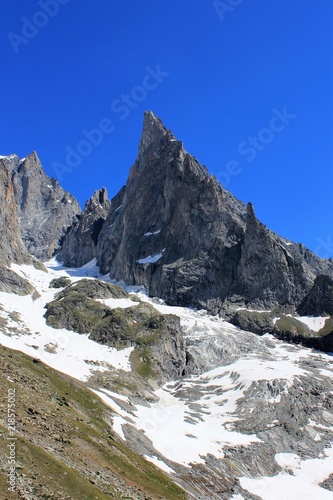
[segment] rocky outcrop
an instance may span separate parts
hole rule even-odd
[[[229,314],[232,309],[242,306],[264,309],[278,306],[293,312],[309,292],[318,274],[333,275],[333,262],[321,259],[301,245],[294,244],[276,235],[265,227],[255,216],[252,205],[245,206],[222,187],[194,157],[187,153],[183,146],[152,112],[146,112],[144,119],[144,125],[137,160],[131,170],[127,184],[113,203],[99,236],[97,248],[97,262],[102,273],[127,283],[144,285],[151,295],[162,297],[170,304],[189,305],[207,309],[214,313]]]
[[[149,304],[140,302],[129,295],[120,287],[97,280],[90,280],[84,279],[73,285],[67,287],[57,295],[56,299],[47,305],[47,310],[45,315],[47,324],[55,328],[64,328],[83,334],[90,334],[90,339],[102,344],[121,349],[128,347],[134,347],[131,357],[133,370],[144,379],[150,380],[156,383],[177,378],[183,375],[186,363],[185,344],[179,318],[175,316],[161,314]],[[108,298],[128,300],[128,307],[122,308],[114,304],[112,309],[102,302]]]
[[[311,287],[314,279],[314,273],[309,272],[303,265],[302,261],[294,258],[282,244],[278,237],[264,226],[255,216],[253,207],[250,202],[247,207],[246,229],[241,251],[241,256],[232,288],[234,294],[242,297],[253,306],[264,308],[273,307],[277,305],[289,307],[294,304],[298,304]]]
[[[74,267],[80,267],[96,257],[96,253],[98,238],[104,222],[107,217],[111,204],[108,198],[107,190],[104,188],[95,192],[91,199],[86,202],[83,212],[78,219],[73,225],[63,241],[61,250],[57,256],[58,260],[63,261],[65,266]]]
[[[318,316],[323,315],[333,315],[333,277],[325,275],[318,275],[315,280],[313,286],[301,304],[298,311],[300,315],[314,315]]]
[[[32,294],[34,291],[34,287],[26,280],[10,269],[9,269],[2,265],[0,265],[0,291],[7,293],[14,293],[18,295],[23,295],[21,296]]]
[[[4,158],[3,161],[8,169],[13,186],[19,222],[20,231],[23,242],[29,253],[39,259],[46,260],[50,258],[59,247],[61,241],[81,210],[77,201],[73,196],[61,188],[57,180],[48,177],[45,173],[35,151],[21,160],[15,155]]]
[[[1,235],[0,242],[0,292],[13,293],[20,295],[27,295],[34,292],[34,287],[25,279],[9,268],[11,263],[22,264],[32,264],[38,267],[39,263],[29,255],[22,241],[20,233],[18,217],[13,185],[11,181],[10,171],[7,167],[6,158],[0,158],[0,231]]]

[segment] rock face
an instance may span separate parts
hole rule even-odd
[[[58,260],[63,261],[66,266],[73,267],[79,267],[96,257],[96,253],[98,237],[104,222],[107,217],[111,204],[108,198],[107,190],[103,188],[100,190],[96,191],[90,200],[86,202],[83,212],[78,219],[73,225],[63,240],[62,248],[58,256]]]
[[[333,315],[333,278],[329,276],[325,275],[320,275],[316,277],[316,278],[312,288],[311,289],[300,306],[298,311],[300,315],[318,315],[316,316],[325,315]]]
[[[305,294],[311,287],[314,275],[303,265],[302,261],[294,258],[282,244],[280,238],[266,228],[255,216],[253,207],[250,202],[247,208],[246,229],[236,276],[233,286],[234,294],[245,298],[252,306],[261,307],[273,307],[277,305],[290,307],[291,304],[299,304]]]
[[[214,313],[225,313],[240,306],[262,308],[283,307],[287,310],[295,310],[309,292],[318,274],[333,275],[333,263],[319,258],[303,247],[275,235],[256,219],[252,205],[245,206],[221,186],[195,158],[186,152],[183,146],[152,112],[146,112],[138,157],[131,170],[127,184],[112,203],[108,216],[100,233],[97,248],[97,261],[103,274],[108,272],[112,278],[123,280],[128,284],[143,284],[152,295],[163,297],[170,304],[203,307]]]
[[[18,295],[23,295],[21,296],[32,294],[34,291],[34,287],[26,280],[13,271],[2,265],[0,265],[0,291],[7,293],[14,293]]]
[[[107,231],[103,229],[99,243],[98,261],[102,272],[110,272],[111,276],[129,283],[140,283],[145,285],[153,295],[161,296],[173,304],[202,305],[226,298],[240,255],[239,243],[244,236],[246,215],[246,207],[223,188],[194,157],[189,155],[174,137],[152,113],[146,113],[138,159],[131,170],[124,194],[122,204],[112,225]]]
[[[50,258],[58,248],[62,239],[81,211],[77,200],[71,195],[62,189],[57,180],[48,177],[43,170],[37,155],[34,151],[24,159],[20,160],[15,154],[2,159],[9,171],[14,191],[21,235],[23,242],[29,253],[39,259],[46,260]]]
[[[31,263],[31,258],[28,254],[22,242],[19,229],[17,210],[16,205],[13,186],[11,179],[10,172],[7,166],[4,157],[0,161],[0,230],[1,234],[0,245],[0,262],[5,265],[7,265],[11,262],[19,263]]]

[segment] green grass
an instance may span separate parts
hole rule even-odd
[[[275,327],[279,329],[281,331],[287,331],[300,335],[308,337],[311,335],[311,332],[307,325],[306,325],[300,321],[295,318],[288,316],[281,316],[281,318],[280,319],[276,321]]]
[[[0,346],[2,384],[0,388],[0,398],[5,401],[8,388],[14,385],[7,378],[10,374],[17,390],[17,423],[21,436],[17,443],[18,459],[24,469],[18,470],[32,480],[32,484],[38,493],[39,484],[44,484],[53,492],[61,491],[74,499],[80,498],[84,499],[125,498],[137,498],[135,494],[131,496],[124,496],[115,491],[115,484],[124,486],[123,491],[133,491],[133,487],[138,488],[142,499],[145,494],[155,498],[160,498],[173,500],[186,498],[185,492],[174,483],[160,470],[117,440],[110,427],[110,416],[111,410],[105,407],[101,400],[81,383],[48,367],[42,363],[23,354]],[[0,474],[0,489],[6,492],[6,477],[3,470]],[[51,426],[51,430],[43,431],[43,422]],[[0,412],[5,422],[4,406]],[[96,476],[95,470],[101,471],[101,476]],[[55,452],[59,447],[64,451]]]
[[[19,436],[16,442],[16,458],[17,462],[20,466],[19,473],[24,474],[29,479],[32,473],[33,476],[38,475],[40,481],[44,481],[44,485],[47,489],[55,492],[60,490],[75,499],[80,498],[88,500],[105,500],[110,498],[117,498],[116,491],[108,484],[108,495],[92,484],[74,469],[72,469],[29,441]],[[0,476],[1,491],[5,492],[8,488],[6,473],[2,470]],[[1,430],[6,434],[6,430],[0,425]],[[37,489],[34,493],[39,493]],[[48,498],[44,492],[45,498]]]
[[[255,320],[261,320],[259,321],[265,320],[270,321],[272,317],[272,313],[264,311],[252,311],[244,310],[240,310],[236,312],[238,315],[251,318]]]
[[[331,317],[327,319],[326,320],[324,326],[319,330],[317,334],[319,337],[323,337],[329,335],[333,330],[333,318]]]
[[[154,369],[154,365],[150,351],[147,347],[142,347],[140,348],[136,348],[131,354],[130,358],[133,370],[140,375],[143,379],[152,379],[157,377],[156,371]]]

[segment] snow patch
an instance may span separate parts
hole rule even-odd
[[[150,255],[145,258],[140,259],[136,261],[137,263],[142,264],[152,264],[157,262],[163,255],[163,253],[159,253],[153,256]]]
[[[94,299],[97,301],[103,304],[112,309],[117,308],[127,308],[131,307],[136,306],[140,303],[127,298],[118,299],[110,298],[108,299]]]
[[[166,386],[154,392],[159,398],[158,402],[146,407],[138,405],[134,413],[136,417],[136,427],[144,431],[147,436],[152,442],[156,450],[170,460],[188,467],[193,463],[204,463],[204,458],[209,452],[219,459],[224,457],[223,448],[224,444],[241,445],[248,445],[254,442],[261,442],[255,435],[245,435],[229,430],[222,424],[230,421],[230,416],[224,407],[207,403],[203,411],[197,415],[184,401],[169,392]]]
[[[115,349],[90,340],[88,334],[84,335],[64,329],[55,329],[48,326],[44,317],[45,305],[53,300],[58,290],[49,287],[50,281],[55,277],[62,275],[68,276],[68,272],[54,273],[50,267],[48,273],[36,269],[32,266],[12,264],[11,269],[24,278],[29,280],[41,296],[35,300],[30,296],[21,296],[0,292],[0,302],[5,311],[20,311],[20,323],[15,325],[24,333],[17,333],[13,332],[10,336],[0,331],[0,342],[4,346],[25,352],[28,355],[41,360],[51,367],[85,382],[95,370],[106,371],[111,367],[128,371],[132,370],[129,358],[134,348],[130,347],[119,351]],[[94,269],[95,260],[89,263],[80,270],[82,276],[85,267],[88,270]],[[52,353],[45,350],[49,344],[55,346]],[[73,276],[72,281],[78,281],[79,277]],[[26,329],[31,332],[26,334]]]
[[[158,234],[162,231],[160,230],[153,232],[148,232],[143,235],[146,237],[153,236]]]
[[[304,317],[294,317],[299,321],[300,321],[306,325],[312,330],[316,332],[317,332],[325,326],[325,321],[330,318],[328,317],[330,316],[322,317],[302,316]]]
[[[241,486],[246,490],[252,494],[257,495],[264,500],[310,500],[314,499],[327,500],[332,500],[333,496],[332,492],[319,486],[319,484],[329,477],[332,473],[333,448],[325,449],[325,454],[323,458],[303,460],[296,455],[287,453],[277,454],[275,458],[285,471],[275,476],[271,477],[253,478],[243,477],[239,478]],[[288,471],[292,470],[292,476]]]
[[[147,455],[144,455],[145,459],[149,461],[165,472],[173,474],[175,474],[175,471],[161,460],[155,456],[152,457]]]

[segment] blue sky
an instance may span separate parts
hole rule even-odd
[[[331,204],[333,181],[333,78],[333,1],[322,0],[317,4],[309,0],[168,0],[127,0],[2,0],[0,8],[2,24],[0,88],[1,92],[0,155],[16,153],[21,157],[36,150],[48,175],[55,177],[83,204],[95,189],[105,185],[112,197],[126,181],[129,169],[135,160],[142,127],[143,112],[147,109],[154,111],[184,144],[232,193],[245,202],[252,201],[259,219],[279,234],[304,244],[323,256],[333,256],[333,222]]]

